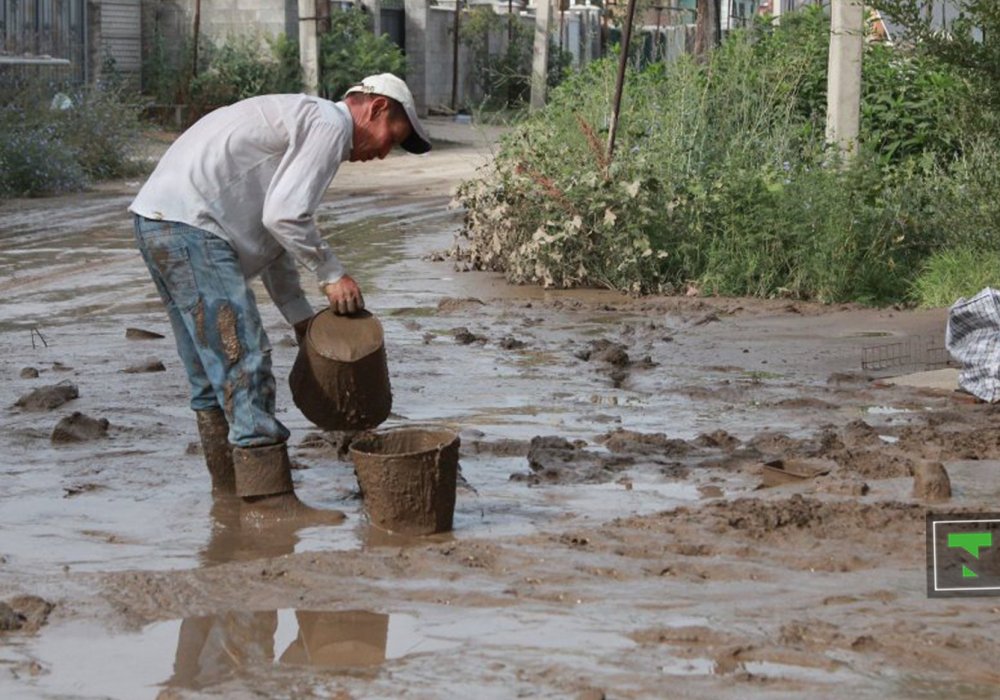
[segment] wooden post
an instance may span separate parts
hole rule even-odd
[[[620,50],[621,50],[609,131],[607,151],[609,164],[613,157],[618,123],[619,119],[624,80],[629,54],[629,49],[632,30],[633,18],[635,12],[636,0],[629,0],[627,8]]]
[[[200,20],[201,0],[195,0],[194,16],[193,21],[193,36],[192,59],[192,76],[196,77],[198,73],[198,50],[200,30]]]

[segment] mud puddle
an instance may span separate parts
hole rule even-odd
[[[438,660],[456,656],[454,652],[472,643],[499,657],[511,651],[531,654],[550,653],[596,660],[605,654],[623,652],[635,647],[633,640],[579,617],[490,610],[469,613],[429,606],[411,613],[385,613],[362,610],[305,610],[231,611],[152,623],[133,633],[113,632],[90,622],[70,622],[49,629],[37,639],[16,641],[0,651],[0,665],[25,679],[24,688],[40,696],[158,698],[166,688],[220,692],[253,684],[255,677],[266,676],[322,697],[331,677],[342,677],[337,684],[359,687],[383,671],[405,679],[423,666],[453,666],[453,662]]]
[[[942,329],[944,313],[814,306],[791,301],[668,298],[634,300],[605,290],[565,291],[508,286],[494,273],[460,273],[432,253],[449,247],[462,214],[446,210],[447,188],[469,173],[467,152],[456,147],[440,154],[453,173],[394,197],[374,188],[399,181],[393,163],[375,164],[324,204],[319,223],[383,322],[395,405],[386,427],[430,423],[461,433],[461,475],[453,533],[410,539],[374,530],[366,523],[353,472],[330,435],[323,436],[294,408],[285,380],[296,353],[291,331],[257,287],[278,383],[279,418],[290,428],[295,485],[304,502],[346,511],[344,525],[287,532],[245,529],[213,501],[169,326],[133,245],[124,206],[131,183],[73,198],[4,205],[9,224],[0,233],[0,372],[3,378],[0,443],[0,599],[33,592],[56,606],[38,635],[0,632],[0,695],[7,696],[226,696],[416,697],[659,698],[667,687],[689,697],[973,697],[996,684],[998,606],[988,600],[951,602],[925,598],[923,515],[929,507],[992,510],[1000,450],[993,407],[959,402],[947,393],[875,385],[859,371],[861,347],[885,334],[916,335]],[[369,645],[372,663],[339,668],[281,662],[289,649],[308,649],[300,618],[338,615],[361,610],[385,639]],[[832,462],[829,473],[793,484],[762,489],[762,464],[775,459]],[[247,649],[201,654],[180,672],[199,646],[185,630],[202,629],[207,644],[223,641],[228,628],[253,628],[259,623],[269,631]],[[944,465],[953,497],[936,507],[913,496],[914,474],[928,464]],[[79,392],[52,409],[27,410],[14,404],[34,389],[70,381]],[[52,441],[58,426],[78,413],[98,427],[75,442]],[[261,659],[233,671],[232,659]]]

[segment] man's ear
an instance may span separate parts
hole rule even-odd
[[[387,97],[381,95],[377,95],[371,100],[370,107],[370,113],[373,120],[381,118],[389,113],[391,106]]]

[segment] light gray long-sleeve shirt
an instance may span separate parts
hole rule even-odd
[[[129,211],[154,220],[176,221],[206,230],[228,241],[237,253],[245,278],[261,275],[268,292],[287,320],[293,324],[312,315],[312,309],[305,297],[292,258],[314,272],[319,283],[335,282],[343,276],[345,269],[318,232],[313,215],[341,162],[350,156],[354,127],[347,105],[305,95],[268,95],[250,98],[207,114],[174,141],[130,206]]]

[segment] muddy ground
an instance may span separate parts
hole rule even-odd
[[[461,433],[461,477],[453,534],[422,539],[390,537],[367,526],[352,469],[333,435],[320,433],[295,409],[284,381],[297,353],[290,330],[264,297],[261,305],[274,349],[281,418],[290,428],[297,489],[305,501],[346,511],[345,525],[292,532],[243,531],[224,507],[214,506],[167,321],[132,243],[126,207],[140,182],[114,182],[80,195],[0,203],[0,368],[4,430],[0,437],[0,697],[666,698],[957,698],[996,697],[1000,600],[927,599],[923,518],[929,509],[992,510],[999,490],[1000,442],[994,407],[970,402],[957,392],[888,386],[862,371],[862,348],[913,337],[941,339],[946,311],[875,310],[774,300],[676,298],[630,299],[607,291],[565,292],[509,287],[495,274],[461,272],[430,254],[449,247],[462,215],[447,208],[452,188],[488,157],[491,135],[438,123],[435,133],[457,141],[421,158],[394,155],[382,163],[343,167],[319,218],[385,326],[395,406],[387,425],[438,424]],[[801,483],[763,487],[765,461],[819,465],[825,473]],[[933,488],[914,496],[914,476],[942,464],[954,496],[932,503]]]

